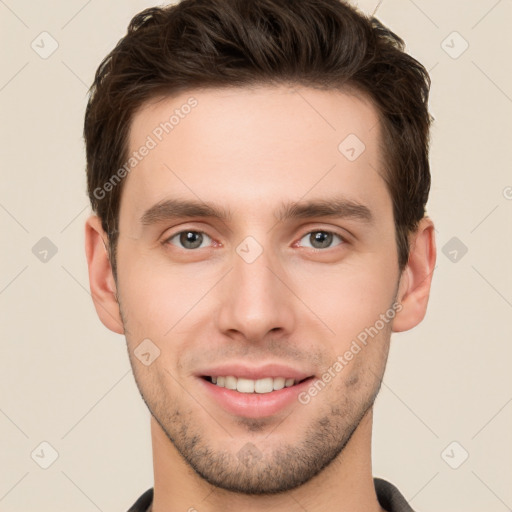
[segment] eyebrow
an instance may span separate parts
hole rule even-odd
[[[335,198],[320,199],[303,202],[284,202],[276,212],[275,217],[280,221],[285,221],[291,219],[305,219],[319,217],[342,218],[354,219],[370,224],[374,220],[371,210],[365,205],[343,197],[333,197]],[[196,217],[217,219],[223,222],[229,222],[233,217],[232,212],[228,209],[219,205],[193,200],[173,199],[160,201],[146,210],[140,218],[141,225],[148,226],[175,219]]]

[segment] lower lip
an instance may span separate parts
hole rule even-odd
[[[314,377],[310,377],[302,382],[286,388],[268,393],[244,393],[218,386],[203,378],[199,378],[207,394],[212,398],[224,409],[231,414],[248,418],[260,418],[272,416],[289,406],[293,403],[298,401],[298,395],[312,383]]]

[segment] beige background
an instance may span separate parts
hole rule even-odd
[[[0,372],[0,511],[125,511],[143,491],[153,485],[149,416],[133,381],[123,337],[107,331],[98,320],[90,297],[83,243],[83,224],[90,210],[85,191],[84,153],[81,135],[87,88],[99,63],[124,33],[131,16],[154,3],[147,1],[60,0],[41,2],[0,0],[2,59],[0,82],[2,186],[0,192],[1,253],[0,310],[2,316]],[[413,331],[394,336],[388,368],[376,407],[374,438],[374,474],[395,483],[418,511],[501,512],[512,508],[512,393],[510,365],[512,353],[512,136],[512,89],[510,64],[512,1],[383,0],[378,12],[380,19],[405,39],[409,51],[432,72],[431,110],[436,119],[433,130],[431,199],[427,210],[436,223],[439,254],[427,319]],[[60,46],[45,60],[30,45],[45,30]],[[48,237],[59,251],[43,263],[31,250],[42,237]],[[38,465],[50,461],[51,449],[39,443],[46,441],[59,455],[47,470]],[[372,12],[378,2],[361,1],[361,9]],[[453,243],[463,243],[469,251],[453,253]],[[456,469],[451,468],[461,463],[466,450],[470,457]],[[51,39],[45,39],[44,49],[51,49]]]

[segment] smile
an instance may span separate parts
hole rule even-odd
[[[261,378],[256,380],[232,376],[219,376],[215,377],[207,377],[205,378],[217,386],[232,390],[235,390],[241,393],[255,393],[264,394],[290,387],[299,382],[298,380],[292,378],[278,377],[269,377]]]

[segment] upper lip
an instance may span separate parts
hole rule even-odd
[[[283,377],[287,379],[294,378],[297,382],[314,375],[305,371],[282,364],[275,363],[262,365],[257,367],[253,366],[249,366],[242,364],[226,364],[228,363],[198,371],[197,375],[203,377],[234,376],[249,379],[256,380],[268,377]]]

